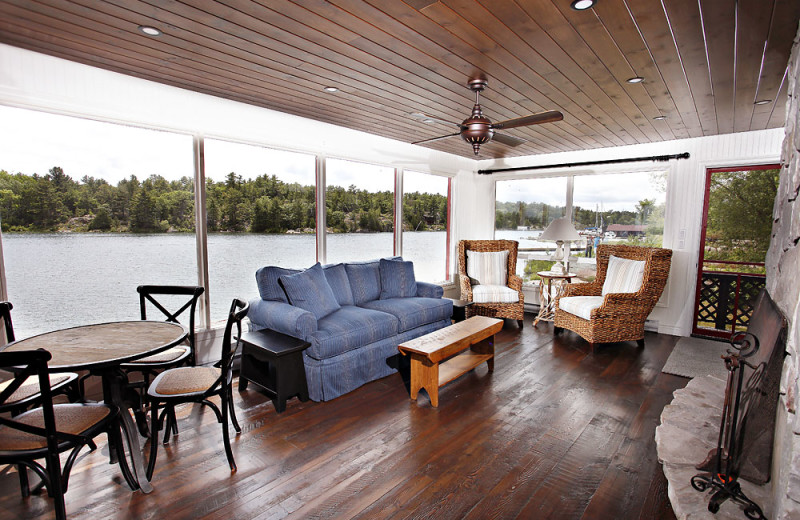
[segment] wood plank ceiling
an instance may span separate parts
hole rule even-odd
[[[564,121],[505,131],[526,141],[515,148],[494,142],[482,146],[480,158],[516,156],[650,142],[778,127],[784,125],[787,62],[800,17],[800,0],[599,0],[591,10],[572,10],[567,0],[3,0],[0,4],[0,42],[126,74],[409,142],[454,132],[457,127],[423,120],[417,113],[457,123],[469,116],[475,96],[465,87],[468,79],[480,73],[490,80],[482,97],[483,113],[495,122],[549,110],[561,110]],[[474,158],[471,147],[457,137],[428,143],[434,149]],[[156,26],[163,34],[151,38],[136,29],[140,26]],[[639,75],[645,80],[633,85],[625,80]],[[325,92],[326,86],[338,87],[338,93]]]

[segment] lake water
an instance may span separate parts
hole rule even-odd
[[[195,236],[188,234],[155,234],[151,235],[77,233],[73,234],[7,234],[2,237],[9,299],[15,307],[12,313],[15,331],[19,338],[64,327],[98,322],[139,318],[137,286],[143,284],[193,285],[197,283]],[[212,323],[224,320],[232,298],[252,299],[258,296],[254,275],[257,268],[268,265],[303,268],[315,263],[315,235],[210,234],[208,239],[209,289]],[[414,261],[416,278],[422,281],[442,281],[445,277],[446,234],[442,232],[405,232],[403,236],[404,259]],[[366,234],[327,234],[328,263],[378,258],[392,254],[392,233],[370,233]],[[539,233],[529,231],[497,231],[497,238],[520,239],[520,247],[540,247],[546,245],[527,238]]]

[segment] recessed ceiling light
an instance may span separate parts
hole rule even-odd
[[[422,122],[427,124],[431,124],[435,122],[434,120],[429,118],[426,118],[422,120]]]
[[[660,115],[652,118],[655,120],[665,120],[666,118],[666,116],[662,115]]]
[[[323,88],[326,92],[335,93],[333,92],[338,92],[339,89],[336,87],[331,86],[327,86]]]
[[[597,0],[574,0],[571,4],[571,8],[575,10],[585,10],[590,8],[594,6]]]
[[[644,78],[639,76],[636,76],[625,80],[629,83],[633,84],[640,83],[644,81]]]
[[[158,29],[154,27],[150,26],[146,26],[140,25],[139,27],[138,25],[138,30],[143,33],[150,36],[158,36],[162,34],[162,32]]]
[[[772,102],[772,100],[768,99],[761,99],[763,100],[758,100],[753,103],[756,105],[764,105],[768,104]]]

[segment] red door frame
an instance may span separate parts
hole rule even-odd
[[[702,283],[702,274],[705,261],[705,246],[707,230],[710,189],[712,175],[715,173],[738,171],[752,171],[774,169],[780,169],[780,164],[769,164],[731,167],[717,168],[707,168],[706,173],[703,208],[700,242],[696,272],[695,298],[693,310],[692,334],[716,337],[730,337],[730,333],[719,331],[716,329],[700,329],[697,325],[697,311],[699,307]]]

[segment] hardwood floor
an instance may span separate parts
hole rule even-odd
[[[663,474],[656,457],[654,434],[661,410],[688,380],[660,372],[678,338],[648,333],[644,350],[632,342],[602,346],[592,355],[587,343],[568,331],[554,338],[551,323],[540,323],[537,331],[528,316],[522,331],[509,319],[497,337],[495,369],[491,375],[484,364],[440,390],[439,409],[432,408],[424,393],[418,403],[409,400],[407,382],[397,373],[325,404],[290,400],[284,413],[277,415],[270,401],[251,384],[241,395],[233,386],[242,433],[232,441],[239,472],[230,474],[221,443],[221,428],[209,411],[189,406],[179,410],[179,436],[160,449],[150,495],[129,491],[116,466],[108,465],[105,444],[79,457],[70,480],[66,501],[69,518],[203,518],[207,519],[340,518],[528,519],[532,518],[585,519],[673,519]],[[15,468],[0,467],[0,518],[53,518],[52,502],[43,494],[21,499]]]

